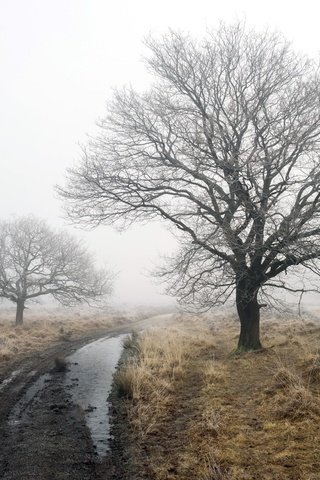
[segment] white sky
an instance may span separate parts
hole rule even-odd
[[[0,0],[0,52],[1,64],[0,87],[0,218],[6,218],[12,214],[33,214],[46,218],[53,225],[64,226],[60,201],[54,196],[53,185],[64,181],[64,170],[80,157],[79,142],[86,142],[86,134],[95,134],[95,119],[104,114],[104,104],[112,92],[112,87],[129,83],[140,88],[148,85],[148,79],[141,60],[143,50],[142,39],[150,33],[159,34],[166,32],[168,28],[177,28],[201,35],[220,20],[246,19],[248,25],[281,30],[297,49],[316,56],[320,49],[319,26],[320,2],[316,0],[295,1],[281,0],[256,1],[246,0],[163,0],[158,2],[143,0]],[[82,234],[101,262],[107,263],[119,272],[115,294],[121,301],[145,303],[159,300],[158,289],[143,273],[158,262],[159,256],[174,248],[174,243],[169,233],[158,224],[136,227],[121,235],[108,227]]]

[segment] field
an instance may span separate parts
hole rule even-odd
[[[232,354],[238,333],[238,323],[230,314],[220,313],[214,316],[200,317],[179,317],[170,329],[153,329],[132,337],[126,344],[128,357],[115,376],[118,399],[117,411],[126,426],[122,428],[115,417],[115,429],[125,437],[122,443],[122,464],[126,464],[127,471],[122,472],[123,478],[158,480],[290,480],[318,480],[320,468],[320,435],[319,426],[320,404],[320,329],[316,322],[282,315],[270,316],[264,321],[262,339],[266,350],[237,356]]]
[[[50,308],[32,309],[26,310],[24,324],[17,327],[14,324],[15,312],[11,309],[2,309],[0,312],[0,374],[4,373],[12,367],[12,364],[16,362],[43,350],[53,345],[75,341],[89,336],[102,334],[112,328],[119,327],[135,322],[155,313],[152,309],[109,312],[105,312],[94,309],[84,308],[80,311],[76,309],[59,308],[55,309]]]

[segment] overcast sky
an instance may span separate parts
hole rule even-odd
[[[272,0],[265,2],[246,0],[195,0],[164,0],[157,2],[150,0],[121,1],[97,0],[0,0],[0,49],[1,65],[0,88],[0,158],[1,164],[0,187],[0,218],[6,218],[12,214],[33,214],[46,218],[53,226],[64,226],[61,204],[55,196],[53,186],[63,183],[65,169],[77,161],[80,155],[79,143],[85,142],[88,134],[95,134],[95,119],[104,115],[104,105],[112,93],[112,87],[129,83],[140,88],[147,88],[149,80],[141,60],[143,49],[142,40],[149,34],[163,34],[170,28],[185,30],[200,36],[220,20],[232,21],[245,18],[248,25],[260,28],[268,27],[282,31],[297,49],[315,57],[320,51],[319,24],[320,3],[315,0],[296,1]],[[127,302],[146,303],[160,300],[159,287],[155,287],[145,273],[159,261],[159,256],[173,250],[175,244],[169,233],[160,225],[155,224],[136,227],[120,235],[108,226],[88,233],[81,233],[100,260],[119,272],[115,293],[117,298]]]

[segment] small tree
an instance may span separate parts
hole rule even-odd
[[[55,233],[44,221],[31,217],[25,217],[0,223],[0,297],[7,298],[16,304],[16,324],[21,326],[26,302],[44,295],[50,295],[64,305],[74,305],[80,302],[94,300],[110,291],[110,278],[104,271],[96,271],[91,257],[81,243],[65,232]]]
[[[139,94],[129,89],[116,93],[107,117],[100,122],[101,134],[84,153],[81,165],[69,171],[69,184],[59,192],[68,202],[68,211],[72,218],[89,224],[114,223],[125,225],[137,220],[161,217],[176,228],[183,248],[166,272],[173,278],[173,289],[183,300],[209,307],[224,302],[234,291],[241,327],[238,347],[242,350],[261,348],[259,332],[260,310],[258,295],[269,287],[288,287],[286,274],[288,269],[306,268],[319,275],[320,241],[320,84],[318,70],[312,61],[294,53],[288,43],[279,35],[251,32],[238,24],[230,27],[222,26],[200,42],[174,32],[159,41],[148,41],[151,54],[147,64],[157,80],[148,93]]]

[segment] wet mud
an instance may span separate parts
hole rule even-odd
[[[67,480],[108,479],[120,478],[117,474],[119,464],[117,443],[114,438],[109,441],[110,429],[108,412],[110,405],[107,401],[112,385],[112,375],[121,354],[123,337],[132,330],[133,324],[108,332],[100,332],[76,342],[62,343],[53,346],[45,351],[37,353],[14,366],[12,370],[0,384],[0,480]],[[172,315],[165,315],[142,321],[133,326],[137,330],[162,323],[170,323]],[[55,367],[56,357],[65,358],[67,363],[66,372]],[[98,342],[90,343],[90,342],[99,338]],[[112,451],[107,451],[110,444]],[[113,428],[112,433],[117,433]]]
[[[0,471],[2,480],[49,479],[95,479],[107,466],[106,457],[109,444],[110,427],[108,398],[111,391],[113,374],[122,352],[122,343],[126,334],[110,337],[106,337],[90,342],[65,358],[63,362],[59,360],[50,372],[41,375],[31,382],[9,413],[2,432],[2,442]],[[4,386],[8,386],[18,375],[14,374]],[[35,376],[35,370],[27,374],[31,378]]]
[[[71,400],[71,395],[65,392],[63,374],[59,373],[53,373],[42,377],[26,393],[26,397],[15,406],[9,416],[2,440],[1,459],[0,466],[3,480],[21,480],[34,479],[51,480],[70,479],[96,479],[95,471],[94,450],[88,430],[85,423],[83,412]]]

